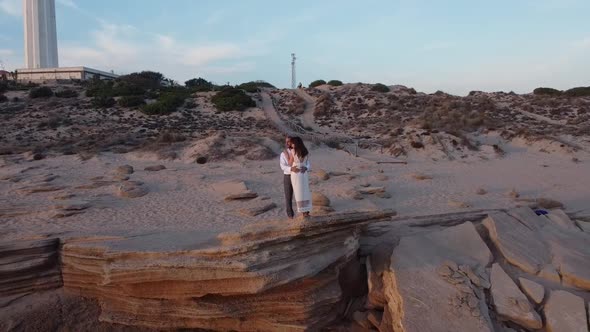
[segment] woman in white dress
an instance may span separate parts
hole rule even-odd
[[[311,192],[309,186],[309,174],[310,168],[309,153],[303,141],[300,137],[293,137],[291,141],[293,149],[293,153],[291,153],[289,162],[292,168],[291,177],[292,186],[298,212],[303,213],[304,217],[308,217],[312,209],[312,201]]]

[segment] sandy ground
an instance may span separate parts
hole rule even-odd
[[[231,230],[256,221],[284,218],[285,214],[281,171],[278,166],[278,160],[240,162],[236,161],[219,162],[202,165],[177,161],[155,162],[133,154],[108,154],[99,155],[87,161],[80,161],[74,156],[60,156],[32,162],[16,162],[6,157],[0,160],[0,178],[21,175],[20,182],[0,181],[0,211],[16,211],[17,216],[0,216],[0,239],[29,237],[40,234],[93,234],[171,230]],[[581,162],[573,162],[571,154],[539,152],[537,148],[515,147],[503,158],[472,158],[450,161],[434,161],[428,156],[417,156],[408,159],[408,165],[377,164],[376,161],[393,160],[389,156],[363,150],[357,158],[345,152],[322,147],[311,150],[312,169],[343,172],[357,176],[350,180],[348,175],[334,176],[325,181],[312,181],[312,191],[320,192],[329,197],[336,211],[394,208],[400,215],[420,215],[477,209],[512,207],[519,204],[507,193],[514,188],[522,197],[531,198],[545,197],[564,202],[567,211],[584,211],[590,215],[590,157],[587,153],[575,155]],[[231,180],[244,181],[249,189],[277,204],[277,208],[255,217],[243,216],[238,210],[260,203],[259,199],[252,201],[224,201],[224,194],[216,189],[219,183]],[[120,198],[116,194],[119,182],[93,189],[75,189],[79,186],[92,183],[92,178],[99,177],[109,181],[115,168],[128,164],[136,169],[129,179],[142,182],[150,190],[146,196],[135,198]],[[67,193],[76,195],[69,200],[75,202],[87,202],[91,205],[84,213],[64,218],[53,218],[53,206],[64,202],[53,198]],[[38,183],[39,179],[48,174],[58,175],[50,184],[66,187],[62,190],[45,193],[23,194],[18,189]],[[363,185],[385,186],[392,198],[366,197],[362,200],[352,199],[348,192]],[[156,172],[144,171],[145,166],[165,165],[167,169]],[[431,176],[431,180],[415,180],[412,173],[420,173]],[[466,203],[468,208],[458,207],[450,201]],[[488,193],[481,195],[475,193],[481,187]]]

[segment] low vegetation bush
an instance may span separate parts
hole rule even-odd
[[[561,95],[562,93],[562,91],[556,89],[543,87],[538,88],[534,89],[533,94],[538,95],[548,95],[552,96]]]
[[[127,75],[121,76],[117,79],[118,82],[122,82],[128,85],[138,87],[144,90],[152,89],[156,89],[161,87],[163,82],[167,80],[164,75],[158,72],[148,71],[144,71],[140,72],[132,73]]]
[[[249,82],[243,83],[237,86],[236,88],[244,90],[247,92],[254,93],[258,92],[260,88],[275,88],[273,85],[267,82],[263,81],[253,81]]]
[[[577,87],[575,88],[570,89],[566,91],[565,90],[565,95],[572,97],[577,97],[590,96],[590,87]]]
[[[55,96],[59,98],[73,98],[78,97],[78,92],[70,89],[65,89],[67,90],[63,90],[55,92]]]
[[[29,93],[29,97],[32,98],[47,98],[53,96],[53,92],[51,88],[43,86],[43,87],[32,88]]]
[[[5,102],[9,101],[8,100],[8,97],[4,96],[6,95],[0,94],[0,103]]]
[[[212,99],[212,102],[216,107],[219,111],[234,111],[232,110],[242,111],[250,107],[255,107],[256,103],[243,90],[234,88],[227,88],[217,93]]]
[[[188,95],[184,93],[166,92],[161,94],[157,101],[155,103],[144,105],[141,109],[142,112],[149,115],[163,115],[172,113],[176,111],[178,107],[182,106],[187,96]]]
[[[2,94],[7,91],[8,91],[9,85],[8,87],[8,83],[4,81],[0,81],[0,94]]]
[[[388,87],[385,85],[380,83],[376,83],[378,84],[373,85],[371,89],[371,91],[386,93],[390,91],[389,87]]]
[[[190,89],[194,91],[200,92],[209,91],[213,91],[215,87],[214,84],[204,79],[199,77],[200,78],[194,78],[189,80],[185,82],[185,86]]]
[[[329,80],[327,84],[331,86],[342,86],[343,84],[343,82],[339,80]]]
[[[310,83],[309,86],[311,88],[315,88],[315,87],[327,84],[326,81],[319,79],[321,80],[316,80]]]
[[[116,103],[115,99],[109,96],[104,96],[100,95],[102,96],[97,96],[93,97],[92,101],[92,105],[95,107],[100,108],[108,108],[114,106]]]
[[[141,105],[145,104],[145,101],[143,96],[122,96],[118,101],[119,106],[128,108],[141,106]]]

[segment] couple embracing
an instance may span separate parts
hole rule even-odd
[[[295,197],[297,211],[303,214],[305,218],[309,217],[312,207],[312,198],[309,186],[309,175],[310,169],[309,152],[305,146],[303,140],[299,137],[286,137],[284,150],[280,156],[280,166],[284,174],[284,188],[286,203],[286,210],[287,214],[290,219],[294,217],[294,213],[292,205],[293,194]]]

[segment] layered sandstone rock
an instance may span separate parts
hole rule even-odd
[[[202,232],[162,233],[106,240],[87,238],[65,243],[62,252],[64,286],[68,291],[85,296],[98,298],[102,307],[101,321],[158,328],[198,328],[224,330],[294,331],[320,327],[332,321],[340,311],[343,297],[338,280],[338,272],[345,264],[355,259],[359,245],[359,227],[369,222],[390,219],[394,211],[341,214],[288,222],[284,221],[252,225],[237,233],[207,234]]]
[[[0,244],[0,307],[2,302],[6,301],[8,297],[17,297],[43,290],[61,287],[62,283],[58,262],[59,258],[58,250],[59,246],[59,239],[55,238],[25,241],[4,242]]]

